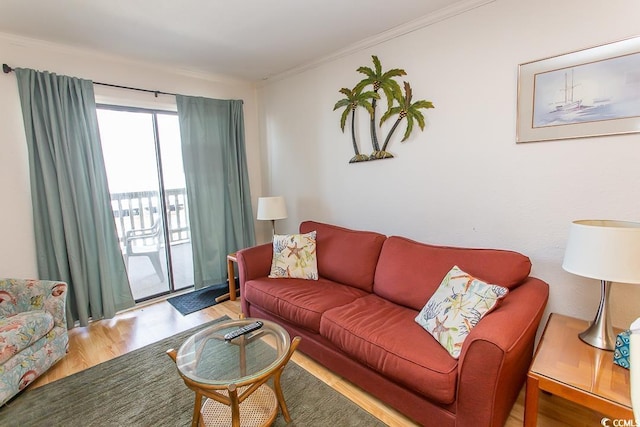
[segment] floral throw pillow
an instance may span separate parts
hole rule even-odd
[[[273,240],[273,257],[269,277],[274,278],[298,278],[312,280],[318,280],[317,262],[316,253],[316,230],[305,234],[279,235],[274,235]]]
[[[477,325],[481,318],[494,308],[501,299],[507,295],[509,289],[499,286],[486,283],[462,271],[458,266],[454,266],[447,274],[434,294],[414,320],[425,329],[455,358],[459,357],[463,343],[473,327]]]

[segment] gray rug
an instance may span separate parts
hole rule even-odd
[[[175,364],[165,353],[167,349],[178,348],[190,335],[205,325],[173,336],[41,387],[21,393],[0,409],[0,426],[83,426],[190,426],[195,395],[179,377]],[[282,381],[283,391],[293,420],[290,426],[385,426],[380,421],[291,361],[284,371]],[[279,413],[274,426],[287,425]]]

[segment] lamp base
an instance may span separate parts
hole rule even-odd
[[[612,330],[608,331],[601,331],[598,325],[594,323],[588,329],[583,332],[579,334],[580,339],[584,342],[594,347],[609,351],[614,351],[615,347],[615,337]]]
[[[601,298],[597,313],[595,318],[588,329],[579,334],[580,339],[586,343],[594,347],[609,351],[613,351],[615,347],[616,336],[611,325],[608,307],[609,295],[612,282],[601,280]]]

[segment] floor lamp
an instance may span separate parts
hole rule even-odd
[[[257,220],[271,220],[272,226],[272,236],[276,234],[275,225],[275,220],[287,218],[287,212],[284,197],[280,196],[275,196],[273,197],[259,197],[258,201],[257,216]]]
[[[601,280],[601,297],[595,318],[588,329],[578,335],[586,343],[598,348],[606,350],[614,350],[616,337],[612,328],[609,311],[609,295],[612,282],[640,284],[640,223],[623,221],[603,220],[581,220],[572,222],[562,267],[567,271],[580,276]]]

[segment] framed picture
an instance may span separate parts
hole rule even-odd
[[[588,49],[526,63],[519,65],[517,113],[517,142],[530,142],[640,132],[640,36]]]

